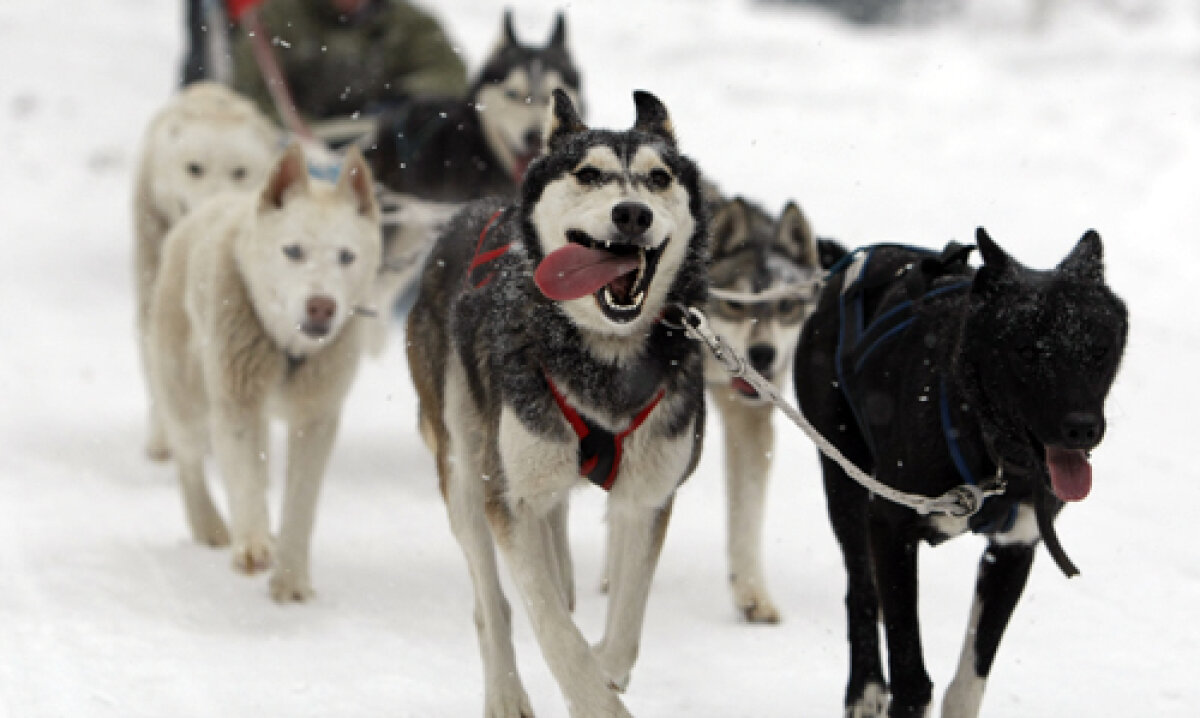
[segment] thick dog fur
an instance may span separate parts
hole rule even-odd
[[[146,362],[145,338],[153,288],[160,262],[163,241],[169,230],[190,210],[208,198],[221,192],[253,189],[261,184],[277,153],[280,132],[250,102],[218,83],[200,82],[187,87],[153,118],[145,134],[135,178],[133,201],[134,237],[134,275],[137,310],[136,324],[143,367]],[[161,423],[152,404],[146,450],[151,459],[166,460],[167,454]]]
[[[541,48],[522,44],[515,35],[510,12],[505,12],[499,41],[464,98],[415,98],[407,108],[381,116],[367,157],[378,180],[394,191],[445,202],[461,202],[492,196],[515,198],[525,167],[542,150],[542,128],[554,89],[563,89],[578,108],[581,78],[568,49],[565,20],[560,13],[548,43]]]
[[[749,622],[776,623],[780,616],[767,591],[761,560],[761,540],[766,486],[774,444],[772,405],[742,381],[736,383],[716,360],[706,354],[705,374],[710,394],[722,415],[725,439],[730,575],[735,605]],[[713,215],[711,285],[716,288],[746,293],[760,293],[783,285],[815,280],[821,270],[816,240],[807,219],[795,203],[789,203],[778,220],[772,219],[761,208],[739,197],[722,204]],[[815,307],[815,299],[798,297],[751,303],[710,298],[706,311],[713,329],[761,374],[782,390],[799,336],[801,323]]]
[[[873,498],[831,461],[822,457],[829,514],[844,556],[848,577],[847,605],[851,666],[845,700],[847,717],[927,715],[933,689],[922,658],[917,609],[917,548],[921,539],[934,544],[971,528],[990,540],[979,567],[975,601],[958,669],[942,703],[944,718],[976,717],[998,644],[1027,580],[1039,538],[1055,551],[1051,519],[1063,505],[1051,484],[1051,457],[1066,453],[1085,463],[1084,454],[1098,444],[1104,431],[1103,404],[1119,364],[1127,331],[1126,308],[1104,283],[1100,237],[1089,231],[1055,270],[1037,271],[1022,267],[980,230],[977,237],[984,264],[977,270],[967,265],[964,252],[950,249],[939,258],[894,246],[878,246],[871,256],[871,280],[843,292],[847,271],[833,276],[803,332],[795,363],[796,393],[805,414],[851,461],[889,486],[933,497],[973,476],[982,479],[1003,470],[1007,492],[989,499],[970,521],[942,516],[925,517],[884,499]],[[876,317],[902,316],[910,299],[912,325],[860,350],[855,363],[837,360],[844,353],[841,308],[852,323],[859,306],[866,326]],[[890,684],[884,681],[876,624],[881,617],[886,633]]]
[[[583,125],[566,93],[556,91],[546,153],[529,168],[516,206],[495,199],[471,205],[456,217],[431,256],[408,326],[409,363],[420,400],[420,428],[435,458],[452,528],[466,556],[475,590],[477,626],[485,678],[485,715],[498,718],[533,715],[519,677],[511,646],[509,606],[501,590],[493,543],[497,544],[520,591],[545,658],[575,717],[628,716],[616,692],[626,686],[636,656],[650,583],[668,523],[675,489],[691,473],[699,456],[704,419],[702,362],[697,345],[658,319],[669,303],[696,304],[706,293],[707,226],[696,166],[678,152],[665,108],[648,93],[635,93],[638,120],[629,132],[590,130]],[[568,494],[581,480],[580,442],[551,393],[550,378],[573,407],[606,430],[619,431],[661,391],[662,398],[628,439],[608,501],[612,577],[606,633],[596,648],[590,647],[571,619],[575,586],[566,532]],[[633,242],[661,253],[637,317],[620,321],[611,320],[598,299],[607,289],[576,299],[554,302],[541,293],[531,277],[543,258],[567,245],[567,234],[582,232],[603,244]],[[511,248],[485,270],[493,278],[477,287],[465,283],[481,234]],[[633,241],[618,235],[614,208],[633,201],[653,212],[653,222]]]
[[[233,543],[233,566],[249,574],[270,566],[273,550],[266,506],[268,425],[273,414],[288,424],[286,481],[275,571],[270,582],[270,594],[278,601],[304,600],[312,594],[308,557],[317,497],[339,421],[341,404],[355,373],[360,353],[360,330],[353,309],[368,295],[380,262],[379,216],[368,167],[355,149],[345,160],[337,186],[309,179],[302,151],[293,146],[279,159],[259,192],[216,196],[192,212],[169,233],[151,308],[148,344],[153,397],[162,414],[170,451],[178,465],[187,518],[194,540],[215,547]],[[229,530],[213,505],[203,472],[203,458],[211,445],[227,489],[232,524]]]

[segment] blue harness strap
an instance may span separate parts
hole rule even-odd
[[[840,388],[872,453],[876,447],[868,423],[864,419],[852,393],[858,376],[880,347],[900,337],[916,320],[913,310],[916,302],[970,289],[972,282],[969,278],[950,283],[924,292],[917,297],[901,300],[867,321],[864,295],[868,289],[886,290],[889,285],[899,280],[899,275],[888,275],[877,281],[870,275],[875,252],[880,246],[894,247],[918,253],[919,258],[937,258],[939,254],[926,249],[896,245],[879,245],[854,250],[830,269],[826,279],[840,273],[845,274],[839,298],[839,335],[835,353],[835,368]],[[965,484],[979,485],[969,466],[958,443],[959,433],[952,423],[949,405],[949,396],[944,378],[940,381],[940,423],[947,450],[958,474]],[[1017,507],[1014,503],[1007,516],[972,528],[974,532],[1003,531],[1010,529],[1015,521]]]

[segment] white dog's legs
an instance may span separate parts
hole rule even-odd
[[[312,421],[290,425],[288,436],[287,474],[283,500],[276,567],[270,582],[270,594],[277,602],[304,601],[312,596],[309,568],[310,545],[319,493],[338,427],[338,415],[336,411],[332,414]]]
[[[202,456],[198,454],[194,456],[177,456],[180,480],[186,515],[193,539],[199,543],[214,547],[221,547],[229,545],[230,539],[228,530],[213,502],[205,481]]]
[[[268,426],[261,407],[233,406],[227,403],[223,406],[215,406],[212,415],[211,431],[213,447],[228,493],[233,544],[232,562],[235,569],[248,574],[267,569],[271,560],[271,541],[266,494],[267,490],[267,468]]]
[[[767,591],[761,561],[761,546],[767,482],[773,446],[772,408],[748,406],[732,398],[717,398],[724,419],[728,518],[728,545],[731,581],[735,604],[748,621],[758,623],[776,623],[781,618]]]
[[[520,589],[542,652],[564,695],[573,718],[628,718],[630,714],[625,709],[588,644],[572,620],[560,587],[554,579],[551,567],[556,559],[545,539],[545,516],[539,515],[525,500],[517,500],[508,516],[491,516],[493,529],[514,579]]]
[[[619,689],[623,691],[628,684],[632,667],[637,657],[650,586],[660,553],[671,511],[673,499],[661,508],[609,504],[609,601],[604,638],[596,647],[597,659],[611,681]]]

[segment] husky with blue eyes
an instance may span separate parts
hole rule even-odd
[[[650,93],[635,92],[636,120],[630,131],[592,130],[583,124],[566,92],[556,91],[548,132],[548,150],[528,168],[517,203],[487,200],[468,205],[450,224],[428,261],[407,329],[409,364],[420,400],[419,419],[423,437],[434,454],[451,527],[465,554],[476,593],[475,619],[483,662],[486,717],[522,718],[534,715],[513,655],[509,604],[502,592],[495,553],[498,546],[520,591],[543,654],[575,718],[618,718],[629,715],[617,694],[626,687],[637,654],[649,590],[677,488],[695,468],[704,425],[703,368],[699,347],[665,316],[675,307],[702,304],[706,290],[707,224],[696,165],[679,152],[667,109]],[[576,596],[566,523],[570,492],[590,485],[607,493],[610,581],[608,616],[603,639],[591,647],[570,617]]]
[[[221,195],[193,210],[167,236],[149,317],[148,356],[153,400],[161,411],[169,450],[178,467],[188,523],[195,541],[212,547],[232,544],[234,568],[249,575],[275,565],[269,591],[277,602],[302,601],[310,597],[309,546],[319,488],[338,427],[341,405],[354,376],[361,351],[361,328],[354,311],[370,296],[381,258],[380,216],[369,169],[356,149],[348,154],[335,185],[309,178],[303,153],[293,145],[276,162],[257,192]],[[270,418],[282,418],[288,425],[286,481],[278,544],[271,538],[266,501]],[[210,446],[228,490],[230,525],[218,514],[206,484],[202,462]]]

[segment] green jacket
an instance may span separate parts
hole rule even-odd
[[[371,0],[364,10],[351,16],[339,15],[329,0],[267,0],[258,11],[298,109],[307,120],[342,117],[399,101],[412,94],[463,95],[466,90],[465,66],[434,18],[404,0]],[[279,119],[254,56],[246,29],[237,29],[233,43],[234,88],[250,97],[270,116]]]

